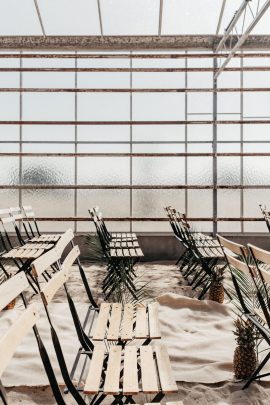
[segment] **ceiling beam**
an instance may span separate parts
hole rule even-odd
[[[167,36],[155,36],[45,36],[0,36],[0,51],[19,50],[33,50],[60,51],[64,50],[75,51],[96,51],[141,50],[187,50],[191,49],[202,50],[215,50],[223,36],[209,35],[189,35]],[[270,50],[270,35],[250,35],[246,40],[241,49]],[[230,43],[236,44],[238,40],[237,35],[230,38]]]

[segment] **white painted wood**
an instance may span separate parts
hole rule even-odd
[[[226,257],[230,265],[235,268],[241,271],[247,275],[250,275],[249,269],[246,263],[239,260],[234,257],[230,256],[227,254],[226,253]]]
[[[151,339],[160,339],[161,337],[160,327],[159,323],[158,314],[158,310],[159,304],[156,302],[148,304],[148,310],[149,330],[149,334]]]
[[[71,267],[74,263],[77,258],[78,258],[80,254],[80,250],[78,246],[77,245],[72,248],[72,249],[68,254],[65,259],[62,265],[62,269],[64,270],[68,269],[67,270],[71,268]]]
[[[11,359],[16,349],[24,337],[28,333],[39,318],[38,314],[37,309],[34,304],[30,305],[23,313],[12,325],[1,339],[0,342],[0,378]]]
[[[69,278],[69,269],[62,269],[62,270],[52,275],[52,278],[45,284],[44,285],[41,290],[41,296],[43,301],[46,306],[50,303],[54,296],[57,292]]]
[[[14,299],[28,287],[29,285],[26,275],[22,272],[20,272],[0,285],[0,311],[4,308]]]
[[[122,315],[122,304],[118,303],[113,303],[112,306],[111,313],[109,321],[109,328],[107,334],[107,340],[116,341],[118,340],[120,333],[120,327]]]
[[[252,252],[256,259],[266,264],[270,264],[270,252],[255,246],[251,244],[249,244],[247,245]]]
[[[135,333],[135,337],[138,338],[142,339],[143,338],[147,338],[149,334],[148,327],[148,321],[146,311],[146,306],[142,304],[138,304],[136,308],[136,322]]]
[[[85,384],[84,388],[84,392],[87,394],[93,394],[98,393],[100,385],[102,371],[105,352],[105,347],[100,345],[99,345],[94,348],[93,355],[88,373]]]
[[[153,351],[152,346],[148,345],[149,346],[141,346],[140,349],[141,370],[141,374],[142,388],[144,393],[156,393],[160,390],[158,390],[157,375],[154,358],[153,357]]]
[[[130,340],[132,340],[134,333],[133,333],[134,313],[134,308],[132,304],[125,304],[124,307],[124,311],[122,323],[121,328],[121,332],[120,337],[121,335],[121,340],[125,341]]]
[[[109,356],[104,387],[104,393],[107,394],[113,394],[111,395],[117,394],[120,392],[119,385],[120,376],[121,362],[121,356],[122,350],[121,346],[116,345],[109,348]]]
[[[166,348],[165,345],[156,345],[155,348],[156,356],[157,360],[159,377],[162,390],[165,393],[173,393],[178,391],[177,385],[173,376],[171,365],[168,353]]]
[[[66,246],[72,241],[74,237],[74,233],[73,233],[72,229],[68,229],[60,238],[56,245],[56,249],[58,250],[60,256],[60,258]]]
[[[102,303],[100,307],[100,309],[96,323],[94,327],[93,338],[93,340],[103,340],[105,337],[107,325],[111,307],[111,304],[107,303]]]
[[[57,262],[60,258],[60,255],[58,250],[54,248],[55,249],[52,249],[46,253],[45,253],[34,261],[31,266],[32,268],[32,273],[34,277],[38,277],[47,269],[53,264]]]
[[[137,394],[139,391],[138,379],[137,362],[137,347],[135,346],[129,346],[129,345],[125,347],[124,354],[124,363],[123,386],[123,394],[132,395]]]

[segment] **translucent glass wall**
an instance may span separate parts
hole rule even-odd
[[[62,230],[71,225],[79,232],[93,229],[87,221],[74,221],[74,217],[87,218],[89,207],[99,205],[105,216],[117,219],[109,222],[111,229],[147,232],[168,232],[168,223],[161,220],[164,216],[163,207],[170,204],[187,213],[188,217],[207,219],[194,221],[194,228],[213,231],[213,216],[237,219],[218,222],[217,231],[249,232],[266,231],[263,223],[251,221],[241,222],[240,217],[260,217],[258,203],[270,204],[270,190],[262,187],[269,184],[269,157],[253,156],[212,156],[215,147],[218,153],[231,153],[270,152],[269,124],[214,124],[219,121],[270,120],[270,93],[266,91],[239,91],[239,88],[253,88],[268,87],[269,71],[225,71],[218,78],[218,87],[232,90],[217,92],[216,111],[213,93],[213,70],[214,58],[189,57],[187,52],[183,58],[76,58],[44,58],[0,58],[0,120],[8,122],[0,127],[0,188],[1,207],[31,204],[39,217],[60,218],[71,218],[72,222],[58,221],[41,222],[44,230]],[[269,66],[269,58],[235,58],[229,67]],[[128,91],[130,89],[182,89],[174,92]],[[129,221],[128,217],[161,219],[154,221]],[[92,92],[88,89],[115,89],[115,92]],[[179,71],[157,71],[161,69],[172,68]],[[170,154],[170,156],[148,156],[151,154]],[[257,190],[244,187],[251,186],[263,186]],[[22,71],[6,71],[10,68],[21,68]],[[118,125],[107,125],[108,122],[118,121]],[[135,125],[139,121],[147,121],[145,125]],[[157,121],[167,121],[166,125],[159,125]],[[152,70],[147,72],[139,70],[145,68]],[[97,123],[84,125],[86,121]],[[64,89],[79,89],[74,92]]]

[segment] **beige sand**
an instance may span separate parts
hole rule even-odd
[[[194,404],[200,404],[204,405],[208,404],[215,405],[235,404],[239,405],[250,404],[259,405],[270,404],[270,384],[254,383],[247,391],[241,391],[242,383],[237,383],[229,382],[213,384],[206,384],[179,382],[179,395],[176,399],[182,399],[185,405]],[[149,295],[154,298],[162,294],[172,292],[189,296],[193,296],[194,294],[184,281],[176,267],[172,265],[154,264],[147,264],[139,266],[138,273],[141,275],[143,283],[149,281]],[[55,403],[51,396],[49,387],[18,387],[7,390],[11,405],[22,404],[28,405],[35,404],[51,405]],[[106,270],[96,266],[92,266],[88,268],[87,274],[94,292],[97,296],[101,297],[100,284]],[[87,302],[81,292],[80,282],[77,271],[74,271],[71,280],[69,284],[72,288],[73,295],[77,302]],[[138,399],[138,403],[148,402],[152,398],[142,397]],[[68,405],[74,404],[74,401],[68,396],[64,396]],[[60,303],[63,302],[62,293],[59,293],[55,300]],[[31,374],[31,370],[25,370],[25,372]],[[173,396],[167,399],[173,399]]]

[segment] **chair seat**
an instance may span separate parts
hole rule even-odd
[[[135,248],[139,247],[139,244],[137,240],[135,241],[117,240],[119,241],[112,240],[109,245],[111,249],[112,248]]]
[[[161,345],[151,346],[152,345],[138,347],[129,345],[123,349],[118,345],[110,347],[108,355],[104,345],[96,345],[94,350],[84,388],[84,394],[95,394],[102,392],[106,395],[116,395],[120,394],[127,395],[135,395],[141,392],[147,394],[157,394],[161,392],[165,394],[170,393],[175,393],[178,391],[176,383],[173,376],[169,357],[165,346]],[[140,366],[140,372],[138,372],[138,366]]]
[[[6,253],[2,255],[3,258],[22,259],[33,259],[37,258],[40,256],[44,253],[45,249],[26,249],[19,247],[21,248],[15,248]]]
[[[135,233],[112,233],[111,235],[113,239],[117,238],[121,239],[126,238],[135,239],[136,241],[137,237]]]
[[[119,339],[123,341],[129,341],[135,339],[160,339],[161,337],[158,318],[158,303],[151,303],[147,305],[140,304],[136,305],[116,303],[101,303],[100,310],[95,324],[94,324],[92,336],[93,340],[101,341],[105,339],[109,341],[118,341]]]
[[[49,242],[56,242],[60,239],[61,235],[62,234],[43,234],[43,235],[32,238],[29,242],[44,242],[42,243]]]
[[[111,248],[110,251],[110,255],[112,258],[119,257],[123,258],[127,257],[134,258],[139,257],[143,257],[144,255],[141,249],[139,248]]]
[[[37,243],[31,243],[29,242],[19,248],[24,249],[41,249],[48,250],[54,247],[55,245],[51,243],[41,243],[43,242]]]

